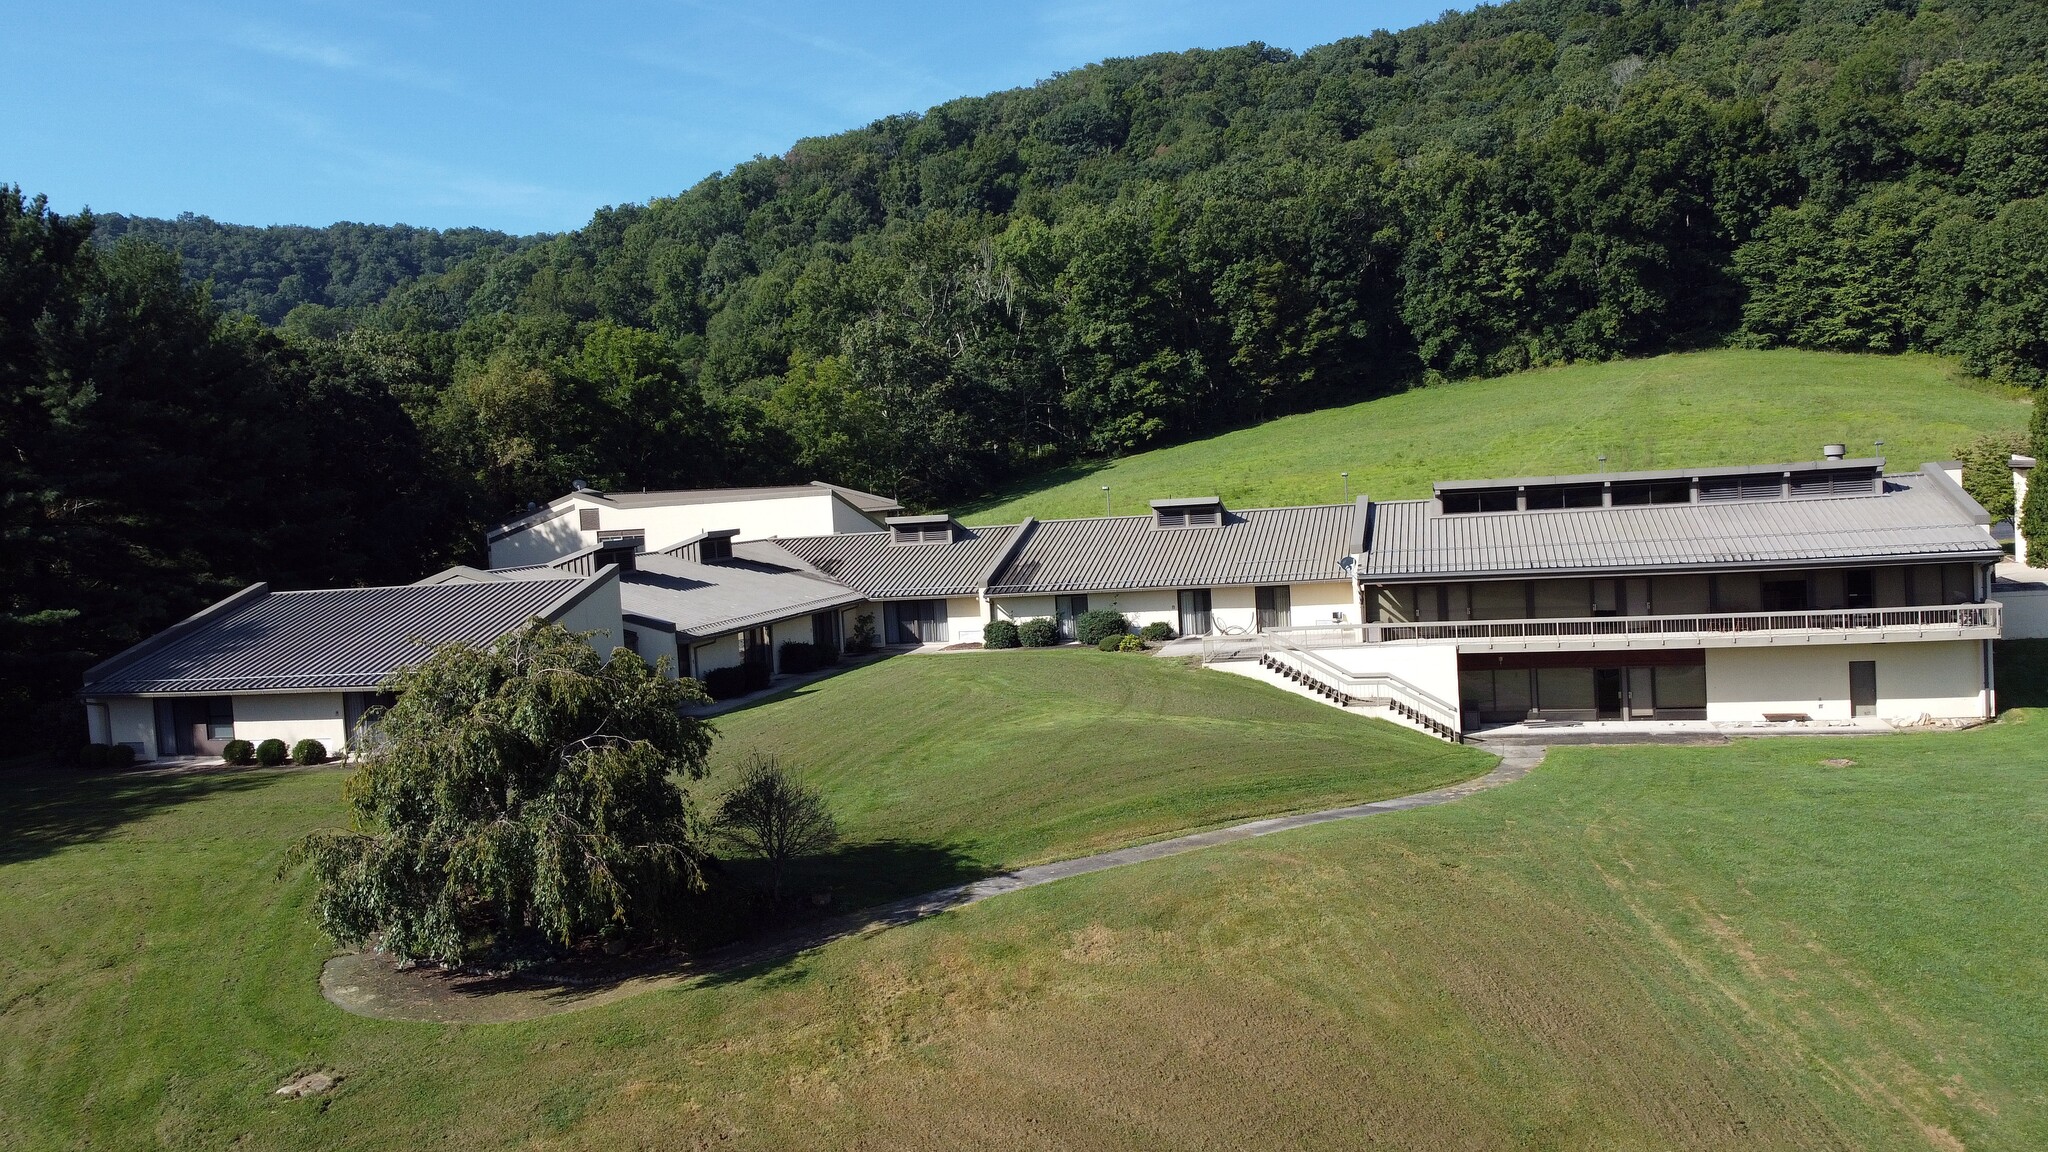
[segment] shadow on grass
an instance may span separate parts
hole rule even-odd
[[[818,671],[795,683],[771,687],[755,694],[719,703],[688,713],[703,719],[713,720],[747,711],[760,706],[807,694],[823,683],[846,673],[873,666],[909,652],[909,648],[883,648],[865,656],[842,658],[840,662]]]
[[[45,855],[70,845],[101,839],[124,825],[170,807],[225,794],[249,791],[272,784],[283,775],[275,771],[228,769],[174,774],[154,771],[92,772],[42,766],[23,766],[0,773],[0,788],[6,789],[6,801],[0,804],[0,865],[18,863]]]
[[[1994,671],[1998,707],[2001,712],[2016,708],[2048,708],[2048,640],[2035,639],[2031,640],[2001,640],[1995,646],[1995,666]]]

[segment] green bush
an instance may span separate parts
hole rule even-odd
[[[781,671],[785,674],[804,674],[817,670],[821,665],[818,646],[808,642],[788,641],[781,644],[778,649]]]
[[[1123,636],[1112,635],[1103,637],[1095,644],[1099,651],[1108,652],[1116,652],[1121,650]]]
[[[1043,618],[1038,618],[1025,621],[1018,625],[1018,634],[1021,645],[1028,648],[1037,648],[1050,647],[1058,643],[1058,631],[1053,621]]]
[[[230,739],[224,746],[221,754],[224,761],[231,765],[247,765],[255,762],[256,748],[250,741],[242,739]]]
[[[988,649],[1013,649],[1020,646],[1019,629],[1015,622],[999,619],[989,622],[984,629],[984,647]]]
[[[852,634],[846,645],[846,651],[851,654],[863,654],[873,651],[880,643],[873,613],[864,613],[857,616]]]
[[[269,738],[257,744],[255,750],[255,759],[260,766],[275,767],[284,763],[290,750],[282,739]]]
[[[291,758],[294,763],[303,766],[319,764],[327,761],[328,753],[323,743],[316,739],[306,738],[298,741],[291,747]]]
[[[1146,644],[1139,636],[1127,634],[1118,639],[1118,646],[1116,650],[1122,652],[1144,652],[1147,648]]]
[[[722,701],[745,695],[748,691],[745,670],[739,666],[712,669],[703,675],[702,679],[706,692],[713,700]]]
[[[742,664],[743,680],[747,692],[759,691],[769,687],[772,681],[773,673],[767,662],[748,662]]]
[[[127,768],[135,762],[135,752],[133,748],[123,744],[103,744],[93,743],[81,747],[75,760],[79,767],[94,770]]]
[[[1090,610],[1079,615],[1075,622],[1076,638],[1082,645],[1098,645],[1106,637],[1120,636],[1130,631],[1129,621],[1122,613],[1110,610]]]
[[[1169,641],[1175,638],[1175,631],[1172,626],[1162,621],[1155,621],[1144,626],[1139,633],[1140,638],[1147,642],[1160,642]]]

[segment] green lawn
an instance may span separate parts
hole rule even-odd
[[[386,1024],[343,1015],[320,1000],[315,977],[328,948],[304,918],[307,884],[271,879],[284,842],[336,815],[341,774],[326,770],[188,778],[13,777],[0,828],[0,1146],[27,1148],[978,1147],[2039,1148],[2048,1138],[2048,803],[2039,712],[2013,711],[2000,725],[1964,734],[1759,740],[1722,747],[1562,749],[1526,781],[1451,806],[1317,827],[1033,888],[736,977],[515,1025]],[[952,826],[910,796],[848,821],[853,827],[936,830]],[[269,1089],[313,1066],[345,1077],[331,1099],[282,1103]],[[913,675],[906,658],[862,674]]]
[[[847,842],[798,878],[798,884],[836,890],[842,907],[928,889],[1009,867],[1079,855],[1261,815],[1314,809],[1424,790],[1487,771],[1493,758],[1381,722],[1368,721],[1240,677],[1155,659],[1077,650],[1021,651],[896,657],[814,683],[786,697],[722,718],[709,795],[722,791],[732,765],[750,751],[774,753],[822,789],[841,824]]]
[[[1978,433],[2024,428],[2026,400],[1966,379],[1951,363],[1933,357],[1727,350],[1566,367],[1443,385],[1345,407],[1278,419],[1257,427],[1097,465],[1061,469],[964,509],[973,524],[1101,514],[1106,483],[1119,513],[1142,511],[1151,498],[1216,494],[1238,508],[1341,501],[1346,470],[1352,491],[1387,500],[1425,496],[1434,480],[1596,472],[1603,453],[1611,470],[1818,459],[1823,443],[1841,442],[1866,455],[1879,438],[1893,467],[1911,468],[1943,458]]]

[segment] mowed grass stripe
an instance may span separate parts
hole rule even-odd
[[[458,1027],[383,1023],[345,1015],[320,1000],[315,977],[326,948],[305,917],[306,884],[269,879],[283,843],[337,815],[337,773],[275,773],[141,786],[99,777],[14,778],[0,827],[0,1131],[21,1148],[1053,1147],[2030,1148],[2048,1145],[2048,971],[2047,839],[2039,712],[1972,733],[1742,742],[1719,748],[1559,749],[1526,781],[1449,806],[1317,827],[1038,887],[713,983],[520,1024]],[[290,1073],[316,1065],[346,1077],[330,1101],[278,1102],[269,1090]],[[2000,666],[2002,685],[2028,699],[2016,671],[2041,665],[2038,643]]]
[[[1947,457],[1957,446],[1984,432],[2023,430],[2028,410],[2025,396],[1966,378],[1954,364],[1934,357],[1861,355],[1781,350],[1719,350],[1540,370],[1491,379],[1455,382],[1344,407],[1280,418],[1255,427],[1106,462],[1055,470],[964,508],[971,524],[1008,523],[1027,515],[1045,518],[1100,515],[1107,484],[1117,513],[1140,513],[1151,498],[1216,494],[1237,508],[1341,501],[1347,470],[1351,493],[1392,500],[1423,497],[1436,480],[1581,473],[1614,470],[1812,460],[1826,442],[1844,442],[1854,454],[1868,454],[1879,438],[1892,466],[1907,469]]]
[[[711,794],[722,788],[733,765],[748,752],[772,752],[823,790],[850,843],[806,873],[807,882],[839,890],[844,901],[866,902],[1001,869],[1075,856],[1263,815],[1308,810],[1417,792],[1484,773],[1494,758],[1379,721],[1361,718],[1241,677],[1140,656],[1080,649],[900,656],[815,683],[789,696],[721,719]],[[863,851],[876,843],[895,847],[888,853]]]

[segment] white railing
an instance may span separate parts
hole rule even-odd
[[[1964,605],[1758,613],[1718,613],[1659,616],[1616,616],[1576,619],[1467,621],[1314,625],[1271,629],[1258,634],[1297,648],[1321,648],[1403,641],[1476,640],[1571,640],[1621,637],[1731,636],[1778,633],[1828,634],[1906,630],[1948,632],[1963,630],[1997,631],[2001,627],[2003,606],[1996,602]],[[1215,638],[1226,643],[1244,638]]]
[[[1203,637],[1203,660],[1261,659],[1287,665],[1353,702],[1391,706],[1451,740],[1459,739],[1462,718],[1457,706],[1393,673],[1352,671],[1310,651],[1310,647],[1331,647],[1357,644],[1357,625],[1306,628],[1271,629],[1248,635]]]

